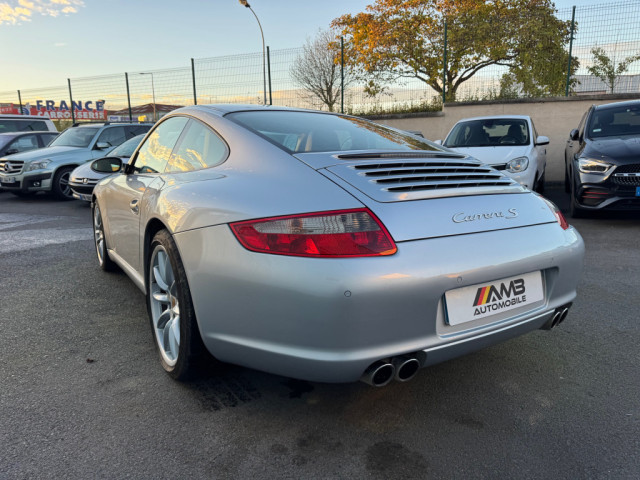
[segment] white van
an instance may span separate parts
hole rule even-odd
[[[28,131],[50,131],[57,132],[57,129],[51,119],[43,116],[30,115],[0,114],[0,133]]]

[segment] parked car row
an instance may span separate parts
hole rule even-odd
[[[0,158],[0,187],[18,196],[32,195],[40,191],[51,192],[59,199],[73,199],[70,183],[71,172],[77,167],[87,162],[104,156],[117,146],[129,139],[146,132],[150,129],[151,124],[112,124],[107,122],[98,124],[91,123],[74,125],[63,132],[44,148],[16,153]]]

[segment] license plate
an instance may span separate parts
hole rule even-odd
[[[449,325],[456,325],[500,314],[507,311],[523,307],[532,306],[544,299],[544,295],[541,272],[537,271],[491,282],[483,283],[452,290],[445,293],[445,298],[448,322]]]
[[[636,191],[635,195],[639,197],[640,197],[640,186],[638,186],[637,188],[636,186]]]
[[[11,184],[16,182],[15,177],[7,177],[4,176],[0,177],[0,182],[3,183]]]

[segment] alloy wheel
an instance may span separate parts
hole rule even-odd
[[[96,204],[94,208],[94,238],[99,264],[102,265],[104,264],[106,252],[106,248],[104,232],[103,224],[100,210],[98,205]]]
[[[169,256],[163,246],[158,245],[153,252],[150,264],[149,277],[149,300],[152,325],[159,350],[164,361],[170,366],[175,365],[178,359],[180,343],[180,312],[176,280]]]

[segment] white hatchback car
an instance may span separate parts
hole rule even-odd
[[[454,125],[443,143],[444,146],[461,153],[467,154],[496,169],[501,170],[516,181],[534,191],[542,192],[544,188],[546,161],[546,147],[549,143],[549,138],[545,136],[539,136],[530,117],[522,115],[504,115],[500,116],[473,117],[461,120]]]

